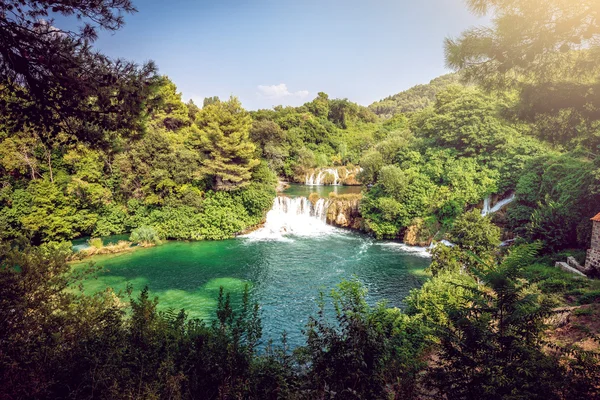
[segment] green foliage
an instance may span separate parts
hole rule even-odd
[[[88,242],[89,246],[98,249],[100,249],[105,246],[104,245],[102,239],[100,238],[92,238],[88,240]]]
[[[151,102],[150,97],[157,81],[155,65],[150,62],[141,67],[122,59],[114,60],[97,51],[91,45],[98,37],[98,32],[104,30],[115,32],[124,25],[124,15],[137,11],[130,1],[113,2],[109,1],[88,2],[59,0],[52,3],[29,0],[8,0],[3,3],[4,12],[0,15],[0,25],[5,27],[0,42],[0,52],[3,56],[0,65],[2,109],[0,123],[5,131],[11,135],[27,131],[45,138],[44,144],[49,146],[66,131],[74,138],[99,147],[108,144],[106,132],[118,133],[126,135],[140,130],[143,126],[145,113]],[[44,165],[52,164],[48,160],[52,152],[47,148]]]
[[[596,290],[594,291],[590,291],[583,294],[578,300],[579,304],[585,304],[596,303],[600,301],[600,290]]]
[[[310,318],[306,328],[307,343],[290,354],[283,335],[283,347],[261,346],[260,306],[251,304],[247,286],[239,302],[220,290],[215,318],[211,324],[188,319],[184,311],[158,311],[158,299],[152,298],[147,288],[137,296],[122,297],[109,290],[89,297],[77,289],[79,282],[97,269],[73,269],[65,262],[72,252],[70,243],[48,243],[35,248],[17,241],[10,246],[0,242],[0,319],[6,323],[0,333],[0,397],[61,399],[67,397],[104,398],[216,398],[224,394],[236,398],[323,398],[334,394],[342,398],[420,398],[426,394],[452,398],[504,398],[508,397],[593,398],[597,395],[597,360],[583,352],[547,352],[543,333],[552,303],[523,278],[522,270],[531,262],[536,246],[517,247],[497,266],[477,275],[441,273],[410,294],[406,313],[381,303],[371,308],[366,301],[366,290],[357,281],[343,282],[332,293],[329,307],[321,295],[317,316]]]
[[[598,211],[594,208],[600,203],[599,194],[593,192],[595,179],[593,163],[583,158],[566,154],[564,155],[552,155],[536,158],[527,164],[527,172],[519,180],[516,188],[517,202],[509,211],[508,218],[511,227],[518,233],[530,240],[542,240],[548,250],[554,251],[569,247],[577,247],[588,248],[591,225],[588,220]]]
[[[372,111],[379,116],[388,117],[404,113],[410,113],[420,111],[434,103],[437,93],[449,85],[458,83],[459,79],[458,75],[454,74],[449,74],[437,78],[433,80],[428,84],[424,85],[418,85],[407,90],[374,103],[369,106]]]
[[[425,323],[443,326],[449,323],[449,317],[446,310],[456,309],[462,306],[467,306],[471,292],[476,286],[476,281],[471,275],[464,273],[460,273],[456,270],[451,272],[440,272],[424,283],[420,289],[413,289],[405,301],[407,305],[406,313],[412,317],[420,319]],[[437,341],[436,337],[430,324],[427,328],[430,340]],[[444,271],[449,271],[449,268],[444,268]]]
[[[504,398],[512,393],[517,393],[528,398],[544,398],[553,397],[554,385],[560,378],[560,370],[551,357],[543,353],[542,346],[541,333],[545,327],[544,320],[551,313],[549,305],[538,295],[529,292],[528,288],[517,280],[518,275],[512,269],[501,269],[482,276],[486,286],[473,291],[468,300],[473,305],[462,305],[446,309],[448,322],[439,325],[440,348],[439,359],[432,371],[433,384],[451,397],[496,398]],[[535,369],[535,374],[526,373]],[[474,368],[464,368],[470,364]]]
[[[501,119],[498,112],[502,103],[498,98],[485,95],[477,89],[451,86],[439,93],[434,107],[414,116],[413,121],[417,134],[442,147],[453,148],[461,155],[472,156],[492,153],[510,137],[518,134],[508,124]]]
[[[154,228],[146,226],[140,226],[132,231],[130,235],[130,241],[134,243],[141,244],[160,244],[161,242],[160,238],[158,234]]]
[[[419,322],[413,320],[397,309],[387,309],[384,304],[379,304],[374,308],[369,307],[365,300],[366,290],[356,282],[343,282],[331,294],[337,322],[333,324],[327,320],[322,295],[318,316],[310,319],[307,328],[307,346],[298,350],[302,364],[308,370],[304,378],[308,397],[317,398],[333,392],[344,398],[387,398],[391,397],[412,398],[418,393],[417,383],[418,371],[422,369],[424,364],[423,354],[424,344]]]
[[[491,254],[496,250],[500,243],[500,229],[491,223],[490,218],[482,217],[480,211],[475,209],[462,215],[456,221],[449,233],[449,240],[462,249],[467,250],[477,255],[482,258],[487,254]]]
[[[464,270],[478,269],[482,267],[484,263],[489,262],[494,259],[496,253],[500,242],[500,229],[492,224],[489,217],[482,217],[479,210],[475,209],[462,215],[457,219],[452,228],[448,233],[449,240],[452,242],[452,246],[447,246],[439,243],[432,251],[432,262],[428,268],[431,273],[436,276],[444,271],[453,272],[458,272]]]
[[[548,2],[468,1],[471,8],[476,14],[489,14],[493,22],[489,29],[472,28],[464,32],[458,39],[446,39],[446,60],[448,65],[461,70],[465,79],[481,83],[488,88],[514,88],[520,96],[519,116],[535,124],[537,133],[546,139],[556,143],[575,145],[582,143],[592,150],[598,145],[597,122],[600,116],[598,98],[595,94],[598,86],[598,44],[596,39],[600,34],[599,23],[587,21],[597,6],[595,0],[585,0],[574,2],[558,0]]]
[[[250,182],[252,168],[258,164],[259,160],[253,158],[255,146],[250,140],[251,116],[241,107],[241,103],[237,99],[232,97],[228,102],[217,102],[204,107],[198,116],[196,122],[200,130],[197,136],[198,148],[204,153],[206,158],[202,162],[202,172],[213,179],[213,187],[218,190],[230,190],[247,186]]]

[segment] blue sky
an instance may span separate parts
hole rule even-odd
[[[482,23],[470,14],[462,0],[373,0],[367,1],[345,0],[247,0],[183,1],[133,0],[139,12],[126,17],[126,26],[115,34],[102,32],[96,46],[108,55],[138,61],[155,60],[161,74],[167,75],[176,83],[185,100],[192,99],[201,105],[203,97],[216,95],[222,98],[237,95],[247,109],[269,108],[277,104],[298,105],[310,100],[321,90],[335,98],[346,98],[364,105],[432,79],[446,72],[443,57],[443,39],[447,36],[455,36],[468,27]]]

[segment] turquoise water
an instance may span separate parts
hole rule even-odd
[[[357,194],[361,192],[362,188],[361,186],[344,186],[322,185],[309,186],[305,185],[297,184],[290,184],[290,187],[286,189],[283,193],[289,196],[295,197],[300,196],[308,197],[312,193],[318,193],[322,197],[328,197],[329,193],[333,192],[337,194]]]
[[[369,289],[368,302],[373,303],[386,298],[392,306],[402,306],[402,301],[412,288],[419,287],[424,280],[422,272],[429,262],[422,252],[397,243],[380,242],[359,234],[335,230],[329,234],[313,237],[287,237],[283,240],[256,240],[245,238],[214,242],[169,242],[159,246],[116,256],[98,256],[92,260],[106,268],[97,279],[86,283],[87,291],[98,291],[110,286],[117,290],[123,290],[129,282],[137,291],[147,285],[153,295],[159,296],[160,308],[185,309],[191,317],[213,319],[219,287],[222,286],[239,300],[245,283],[250,287],[251,300],[260,303],[264,339],[279,340],[283,331],[287,331],[290,345],[295,346],[302,344],[304,339],[301,333],[309,315],[314,315],[316,311],[315,301],[321,289],[328,292],[342,280],[356,277]]]
[[[326,198],[331,191],[341,194],[360,192],[360,187],[292,185],[281,198],[276,199],[263,228],[232,240],[191,242],[168,242],[152,248],[137,248],[129,253],[93,257],[91,261],[105,268],[96,279],[85,282],[87,292],[99,292],[111,287],[117,291],[124,290],[130,283],[136,292],[148,286],[152,295],[158,296],[160,309],[186,310],[190,317],[210,320],[214,318],[220,286],[231,293],[234,307],[239,304],[245,286],[249,286],[251,301],[260,303],[263,326],[263,339],[278,342],[284,331],[288,333],[288,342],[293,348],[305,342],[301,332],[310,317],[317,312],[316,301],[321,291],[328,293],[344,279],[358,279],[368,290],[367,301],[371,304],[384,299],[392,306],[401,307],[403,300],[413,288],[420,287],[425,279],[423,272],[430,262],[427,252],[420,248],[411,248],[400,243],[377,241],[365,235],[325,225],[324,211],[316,206],[325,207],[326,202],[313,204],[297,197],[316,192]],[[115,236],[103,239],[106,244],[123,240],[127,236]]]

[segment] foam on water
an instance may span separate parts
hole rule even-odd
[[[287,236],[295,236],[310,237],[328,235],[336,232],[340,232],[340,230],[326,223],[327,209],[329,205],[329,201],[325,199],[319,199],[314,204],[305,197],[300,197],[292,198],[285,196],[279,196],[275,198],[272,209],[268,213],[266,217],[266,221],[263,227],[242,237],[253,240],[268,240],[291,241]]]
[[[376,243],[380,246],[383,246],[399,252],[406,253],[416,256],[425,258],[429,258],[432,256],[429,252],[429,248],[425,247],[414,246],[410,246],[406,244],[397,242],[383,242],[381,243]]]

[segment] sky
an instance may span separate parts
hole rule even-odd
[[[246,109],[270,108],[279,104],[296,106],[311,100],[322,90],[332,98],[344,98],[365,105],[432,79],[449,71],[444,67],[443,42],[445,37],[458,35],[465,29],[484,22],[468,12],[463,0],[245,0],[170,0],[132,0],[139,12],[126,17],[126,26],[115,33],[101,32],[95,46],[109,56],[123,58],[141,63],[152,59],[157,63],[160,73],[168,76],[177,86],[184,100],[191,99],[200,106],[204,97],[215,96],[225,99],[232,95],[237,96]]]

